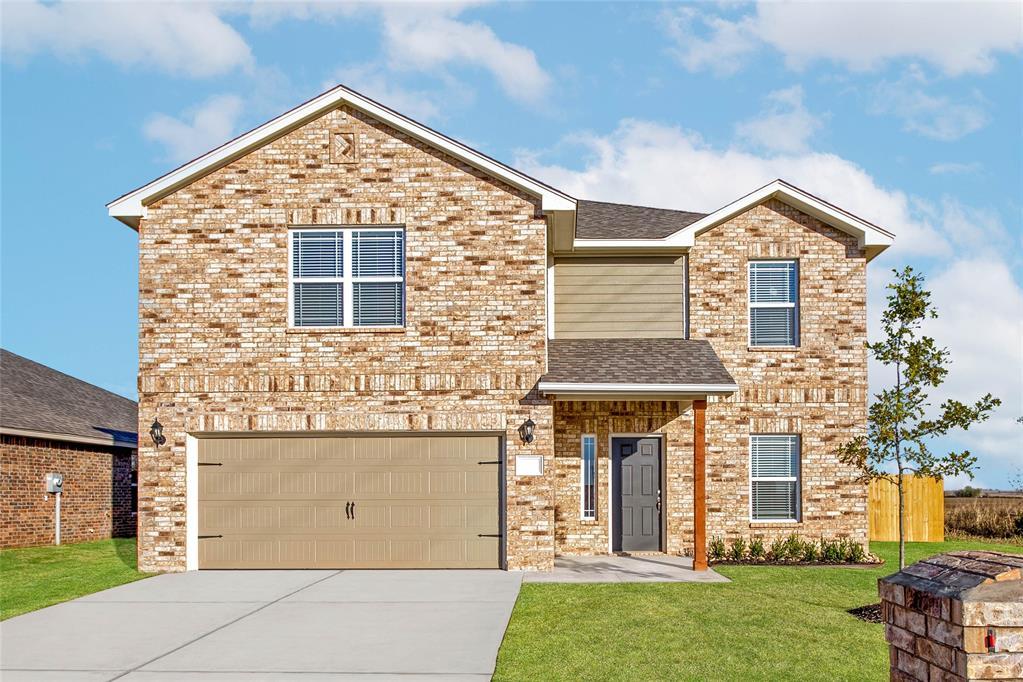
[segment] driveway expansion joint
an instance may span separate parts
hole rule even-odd
[[[336,576],[344,571],[337,570],[303,586],[289,593],[283,595],[269,602],[264,603],[256,609],[237,617],[174,648],[146,661],[115,676],[108,682],[113,682],[135,672],[141,672],[141,669],[205,638],[261,611],[312,586]],[[260,602],[239,602],[243,603],[262,603]],[[185,602],[189,603],[204,603],[202,602]]]

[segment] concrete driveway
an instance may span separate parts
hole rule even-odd
[[[123,680],[153,682],[168,680],[278,680],[285,679],[402,680],[488,680],[494,669],[497,653],[519,590],[522,574],[498,571],[211,571],[161,575],[7,620],[0,625],[0,676],[5,681]]]

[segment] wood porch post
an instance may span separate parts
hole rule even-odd
[[[706,515],[705,447],[706,449],[705,436],[706,400],[695,400],[693,404],[694,420],[694,536],[693,569],[699,571],[707,570]]]

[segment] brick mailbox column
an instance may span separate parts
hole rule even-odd
[[[1002,680],[1023,678],[1023,556],[981,551],[962,551],[948,553],[929,558],[879,580],[882,613],[890,654],[891,680],[919,680],[933,682],[969,680]]]

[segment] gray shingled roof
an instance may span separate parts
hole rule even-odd
[[[67,441],[82,438],[107,440],[112,444],[134,446],[137,441],[137,402],[105,390],[5,350],[0,350],[0,428],[41,432],[64,436]]]
[[[613,339],[553,339],[548,341],[548,373],[541,379],[544,383],[609,383],[715,385],[729,386],[735,384],[708,341],[664,338],[645,339],[619,338]]]
[[[576,239],[662,239],[703,218],[707,214],[685,211],[655,208],[586,200],[577,200]]]

